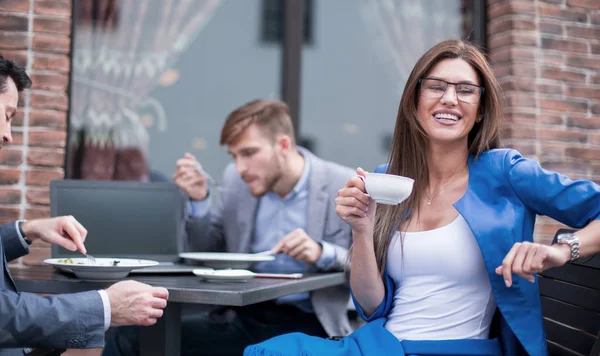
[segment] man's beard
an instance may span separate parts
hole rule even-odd
[[[273,162],[273,169],[268,172],[275,172],[268,175],[265,180],[264,188],[256,193],[251,191],[251,193],[254,197],[259,198],[272,191],[277,183],[280,181],[283,175],[282,163],[278,161],[276,157],[274,157]]]

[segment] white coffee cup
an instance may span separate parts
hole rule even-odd
[[[378,203],[389,205],[395,205],[399,204],[409,197],[412,191],[414,183],[413,179],[407,177],[389,174],[379,173],[367,173],[366,177],[359,176],[365,183],[365,188],[368,195]]]

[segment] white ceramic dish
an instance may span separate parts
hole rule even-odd
[[[44,260],[44,263],[51,265],[60,270],[74,273],[79,279],[108,280],[120,279],[127,276],[131,270],[158,265],[160,262],[149,260],[117,258],[96,258],[96,264],[90,264],[87,258],[56,258]]]
[[[195,275],[209,282],[245,282],[255,277],[257,275],[250,271],[243,269],[235,269],[215,270],[197,269],[193,271]]]
[[[271,255],[246,253],[229,253],[207,252],[191,252],[187,253],[182,253],[179,255],[181,258],[188,259],[200,262],[205,266],[217,269],[233,268],[234,269],[248,269],[253,264],[259,262],[266,262],[275,260],[275,256]]]

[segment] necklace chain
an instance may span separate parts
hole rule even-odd
[[[446,183],[440,188],[437,191],[433,196],[429,196],[429,195],[425,190],[425,194],[427,197],[427,205],[431,205],[433,200],[451,183],[458,177],[462,174],[462,172],[468,167],[466,166],[461,170]]]

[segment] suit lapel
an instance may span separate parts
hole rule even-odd
[[[227,242],[229,252],[235,252],[246,253],[250,252],[251,243],[254,232],[255,218],[258,206],[258,199],[251,195],[246,185],[242,182],[243,186],[238,192],[236,199],[236,217],[232,226],[236,226],[233,234],[226,234],[232,240]]]
[[[327,187],[328,183],[325,176],[324,167],[321,161],[317,159],[309,153],[303,152],[305,159],[309,160],[310,166],[310,174],[307,209],[307,218],[305,231],[311,238],[319,240],[323,235],[325,221],[327,210],[327,203],[328,195],[325,189]]]

